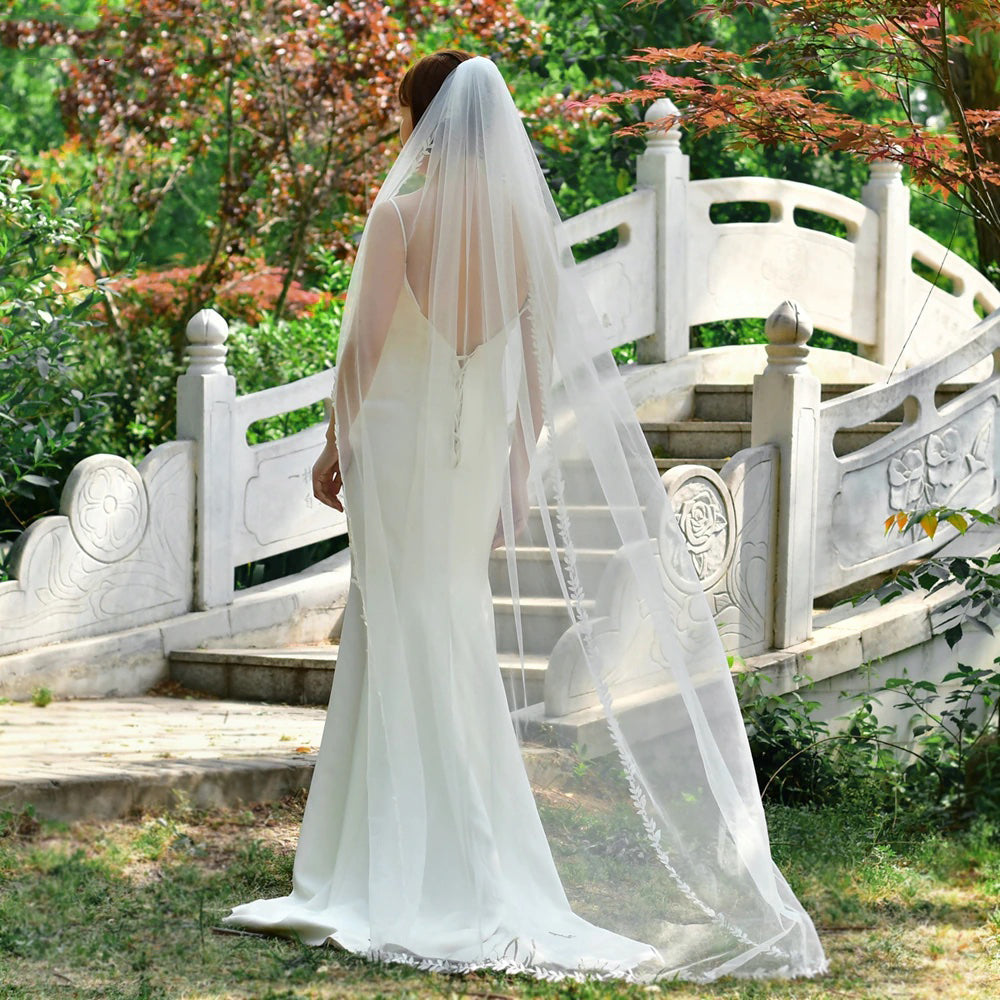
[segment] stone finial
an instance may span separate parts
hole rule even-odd
[[[903,165],[896,160],[887,157],[873,160],[869,166],[869,183],[876,182],[883,184],[902,183]],[[901,152],[901,147],[894,145],[886,152]]]
[[[784,300],[767,319],[765,328],[767,339],[766,351],[768,359],[768,367],[783,369],[788,373],[805,366],[808,353],[807,343],[813,332],[813,325],[805,311],[798,303],[792,300]]]
[[[666,118],[680,115],[680,111],[669,98],[660,98],[651,105],[647,110],[644,116],[645,123],[655,126],[647,132],[647,144],[651,146],[662,145],[673,147],[679,147],[681,139],[681,131],[677,120],[667,129],[662,126],[655,127]]]
[[[228,325],[223,317],[213,309],[202,309],[187,323],[186,332],[188,343],[187,353],[188,363],[187,374],[200,375],[228,374],[225,362],[227,351],[225,344],[229,332]]]

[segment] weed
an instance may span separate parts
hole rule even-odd
[[[51,690],[45,687],[38,687],[32,693],[31,700],[33,705],[37,707],[43,708],[49,705],[53,699],[53,694]]]

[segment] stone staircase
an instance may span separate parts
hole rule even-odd
[[[177,650],[170,654],[171,680],[184,687],[225,698],[319,705],[328,701],[336,659],[336,644],[266,649],[215,649]],[[494,551],[490,568],[501,669],[512,707],[542,701],[547,657],[570,621],[547,548],[521,547],[516,551],[525,661],[522,674],[504,548]],[[752,385],[695,385],[692,416],[685,420],[642,425],[660,473],[683,464],[704,465],[718,471],[733,454],[750,446]],[[613,550],[601,536],[600,507],[574,507],[569,512],[577,534],[579,567],[585,592],[595,593],[602,569]],[[844,455],[868,445],[899,425],[902,409],[885,414],[880,421],[841,431],[833,442],[837,455]],[[824,401],[855,390],[858,385],[830,384],[822,386]],[[828,594],[815,605],[818,616],[852,593]],[[940,390],[936,402],[940,407],[969,387],[955,384]],[[540,510],[532,511],[528,536],[542,538]],[[880,577],[857,582],[850,590],[857,593],[878,585]]]

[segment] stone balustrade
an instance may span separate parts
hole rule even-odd
[[[732,514],[725,549],[705,572],[722,628],[743,651],[789,646],[810,635],[812,598],[931,550],[929,540],[884,539],[883,518],[918,499],[985,506],[996,501],[998,380],[991,358],[1000,344],[1000,292],[969,265],[909,225],[908,195],[897,166],[876,162],[859,201],[807,185],[766,178],[691,180],[678,126],[653,131],[637,165],[637,191],[564,222],[561,236],[567,248],[614,230],[618,245],[580,264],[610,348],[635,340],[643,366],[684,363],[692,325],[742,317],[768,318],[767,364],[754,383],[752,448],[735,456],[721,475],[686,471],[666,484],[686,496],[716,496],[719,511]],[[234,608],[233,567],[345,533],[345,518],[312,499],[310,467],[322,443],[323,425],[251,447],[246,430],[256,421],[309,406],[329,396],[333,370],[242,397],[225,365],[228,329],[221,315],[205,309],[189,323],[189,366],[178,382],[178,440],[155,448],[137,469],[116,456],[92,456],[76,468],[64,492],[60,514],[32,524],[15,546],[12,580],[0,583],[0,657],[21,656],[39,648]],[[811,323],[857,343],[863,357],[902,374],[830,403],[819,403],[819,381],[808,369]],[[907,412],[902,428],[847,456],[834,454],[836,432],[872,420],[899,405]],[[716,222],[715,206],[749,202],[767,206],[766,222]],[[978,384],[945,407],[935,405],[935,390],[972,371]],[[233,612],[225,626],[200,624],[188,643],[235,635],[243,618]],[[670,102],[657,102],[646,116],[651,122],[676,114]],[[940,288],[914,272],[914,260],[942,278]],[[841,236],[814,227],[818,217],[841,229]],[[859,510],[872,520],[854,530]],[[167,638],[148,657],[165,656]],[[4,690],[5,660],[0,660],[0,695]]]

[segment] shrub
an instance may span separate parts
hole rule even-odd
[[[107,393],[87,387],[80,376],[81,343],[91,305],[90,294],[65,291],[55,266],[78,251],[80,229],[70,197],[54,208],[32,197],[32,190],[22,183],[13,157],[0,156],[0,429],[0,538],[15,536],[31,521],[57,507],[55,490],[79,456],[91,428],[99,422],[106,407]]]
[[[287,383],[335,365],[340,326],[347,287],[350,276],[350,266],[330,253],[320,252],[316,258],[316,280],[321,296],[310,312],[296,319],[274,319],[272,315],[265,315],[257,325],[237,321],[230,324],[228,364],[237,381],[238,393],[245,394]],[[324,416],[322,404],[316,405],[258,422],[249,428],[248,441],[252,444],[289,435],[322,420]]]

